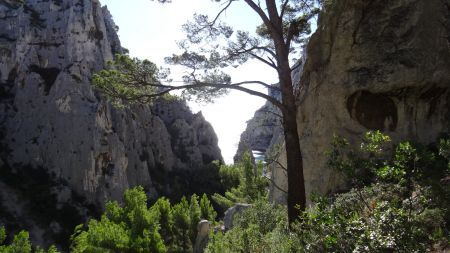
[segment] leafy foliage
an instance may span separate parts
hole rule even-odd
[[[252,207],[246,210],[234,220],[232,229],[223,234],[219,232],[211,234],[210,240],[205,252],[210,253],[235,252],[289,252],[287,251],[279,251],[283,248],[281,241],[285,239],[276,238],[281,233],[285,236],[287,229],[287,219],[285,207],[268,203],[266,199],[260,199],[253,203]]]
[[[206,194],[203,194],[201,199],[200,202],[201,219],[205,219],[211,221],[215,221],[217,214],[212,205]]]
[[[224,233],[218,232],[212,233],[205,252],[363,252],[421,252],[448,248],[450,235],[450,190],[447,182],[450,175],[450,141],[444,138],[434,145],[425,146],[404,141],[391,147],[390,139],[379,132],[370,132],[365,135],[358,150],[352,150],[348,142],[341,138],[336,138],[330,156],[330,165],[348,175],[361,175],[368,169],[372,178],[354,180],[353,188],[348,192],[329,197],[313,197],[315,205],[302,214],[301,220],[289,226],[285,207],[268,203],[265,194],[267,182],[261,176],[262,170],[254,167],[248,153],[239,167],[224,167],[221,172],[222,178],[231,188],[223,198],[229,201],[244,200],[253,204],[234,219],[233,228]],[[197,232],[196,226],[202,218],[214,222],[217,215],[206,195],[201,196],[192,195],[190,199],[182,198],[180,202],[172,206],[166,198],[161,198],[151,207],[147,207],[147,196],[141,186],[125,191],[123,205],[115,201],[106,203],[106,210],[100,220],[91,220],[84,229],[82,224],[76,228],[72,240],[72,252],[192,252]],[[11,252],[30,253],[32,249],[28,233],[23,230],[8,241],[5,229],[0,227],[0,252]],[[35,253],[58,253],[53,245],[47,252],[37,246]]]
[[[353,179],[353,188],[348,192],[329,197],[313,197],[315,205],[302,214],[300,221],[289,227],[282,207],[274,206],[265,202],[256,202],[253,207],[246,210],[233,228],[225,233],[217,233],[212,236],[206,252],[418,252],[425,252],[433,249],[438,250],[449,247],[450,229],[450,190],[447,182],[442,180],[449,177],[450,171],[448,164],[450,147],[448,140],[440,140],[437,144],[428,147],[408,142],[402,142],[393,147],[390,142],[390,138],[379,132],[369,132],[364,137],[358,150],[351,150],[347,141],[341,138],[335,138],[329,164],[347,175],[369,175],[373,178]],[[367,169],[371,173],[364,173]]]

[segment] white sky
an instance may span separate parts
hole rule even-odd
[[[131,56],[150,60],[160,66],[164,66],[164,57],[180,51],[175,42],[185,38],[185,35],[180,28],[186,21],[191,20],[194,13],[213,15],[219,11],[220,4],[210,0],[175,0],[171,3],[163,5],[149,0],[134,0],[130,1],[118,0],[101,0],[102,4],[107,5],[116,23],[120,27],[119,34],[123,46],[129,49]],[[201,105],[189,103],[194,112],[201,110],[204,116],[213,126],[219,139],[219,145],[226,163],[231,163],[236,150],[240,135],[246,127],[246,121],[250,119],[258,108],[262,106],[265,100],[235,90],[227,96],[216,100],[214,104]],[[225,15],[225,21],[237,30],[247,30],[253,32],[256,26],[261,23],[258,17],[244,4],[236,1]],[[269,83],[277,83],[276,73],[270,68],[259,62],[252,62],[235,69],[231,74],[233,82],[245,80],[260,80]],[[181,74],[171,76],[175,80],[181,80]]]

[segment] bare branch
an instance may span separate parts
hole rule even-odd
[[[283,170],[286,172],[287,172],[287,168],[283,165],[277,160],[273,159],[266,159],[266,162],[269,164],[275,163],[276,164]]]
[[[261,50],[268,53],[273,57],[274,57],[275,59],[276,55],[273,51],[266,47],[258,46],[254,46],[252,47],[247,49],[237,50],[233,52],[230,52],[229,55],[231,57],[227,57],[227,59],[238,56],[242,54],[248,54],[262,62],[268,65],[278,71],[278,67],[273,60],[273,59],[268,57],[269,60],[267,60],[253,52],[253,51],[257,50]]]
[[[288,50],[291,46],[292,39],[293,39],[296,32],[296,26],[298,25],[297,22],[293,21],[292,21],[289,26],[286,38],[286,47]]]
[[[274,180],[268,177],[264,177],[269,180],[274,187],[286,194],[288,194],[288,193],[287,191],[283,189],[274,182]]]
[[[274,65],[276,65],[276,63],[275,63],[273,58],[269,57],[267,57],[270,62]]]
[[[271,22],[272,28],[272,32],[275,31],[282,31],[282,20],[278,14],[278,10],[276,5],[276,1],[274,0],[266,0],[266,5],[269,16],[269,18]],[[281,37],[282,37],[282,34],[276,34]]]
[[[289,2],[289,0],[285,0],[282,5],[281,11],[280,14],[280,18],[283,19],[283,17]]]
[[[239,83],[230,84],[233,85],[238,86],[248,84],[257,84],[261,85],[266,88],[271,89],[275,88],[273,86],[261,81],[243,81],[241,82],[237,82]]]
[[[235,0],[229,0],[225,7],[220,10],[222,11],[220,11],[209,25],[212,26],[215,24],[220,17],[221,14],[227,9],[231,6],[232,2],[237,1]]]
[[[270,49],[267,47],[254,47],[254,49],[262,50],[268,53],[273,57],[276,58],[276,56],[275,52]]]
[[[273,111],[267,110],[261,110],[261,109],[258,111],[272,114],[275,116],[280,118],[281,119],[284,117],[282,115],[277,113]]]
[[[195,79],[194,83],[176,86],[170,85],[165,85],[160,83],[156,83],[142,82],[141,85],[146,86],[150,86],[158,88],[161,88],[161,91],[155,93],[149,94],[143,94],[132,97],[139,100],[150,99],[162,96],[172,91],[180,90],[193,89],[205,87],[210,87],[220,89],[229,89],[238,90],[254,96],[260,97],[267,100],[277,107],[281,110],[286,110],[283,104],[275,98],[268,95],[242,86],[246,84],[258,84],[268,88],[273,88],[273,87],[263,82],[259,81],[246,81],[235,83],[230,84],[212,83],[203,82]],[[112,90],[107,90],[112,94],[127,101],[134,100],[129,98],[125,97],[117,92]]]
[[[278,70],[278,67],[272,62],[274,61],[269,61],[253,53],[248,53],[252,56],[258,60],[262,62],[275,69],[276,70]]]
[[[260,17],[265,25],[268,27],[273,27],[269,19],[262,9],[261,7],[251,0],[244,0]]]

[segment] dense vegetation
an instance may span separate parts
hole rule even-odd
[[[389,137],[377,132],[369,132],[364,137],[359,149],[353,149],[345,139],[336,137],[329,153],[329,165],[347,175],[351,188],[348,192],[325,197],[313,196],[311,208],[303,212],[299,221],[290,226],[286,214],[286,207],[269,203],[267,196],[267,182],[262,175],[262,166],[254,167],[248,154],[240,165],[222,167],[220,171],[222,182],[229,190],[223,195],[214,194],[213,199],[226,207],[240,201],[253,204],[234,219],[232,228],[225,232],[219,229],[211,232],[209,242],[205,251],[210,253],[217,252],[424,252],[428,250],[448,248],[450,241],[450,189],[449,185],[450,167],[450,139],[441,139],[435,145],[425,146],[408,142],[402,142],[394,146]],[[128,190],[124,195],[123,205],[115,201],[106,203],[106,210],[99,220],[92,220],[85,226],[81,225],[76,228],[72,240],[71,252],[192,252],[196,239],[198,222],[204,218],[219,227],[216,218],[217,214],[206,195],[201,196],[192,195],[190,199],[184,198],[174,206],[165,198],[161,198],[148,208],[147,195],[141,187]],[[0,252],[32,252],[27,232],[22,231],[6,243],[5,229],[0,229]],[[48,252],[57,252],[56,247],[51,247]],[[38,248],[35,252],[47,252]]]
[[[263,197],[255,202],[253,208],[246,210],[236,222],[236,226],[226,233],[215,233],[212,237],[205,252],[387,252],[424,252],[434,247],[438,249],[448,247],[450,242],[449,230],[450,218],[450,189],[448,179],[450,168],[450,140],[440,140],[437,145],[428,147],[404,141],[393,148],[390,144],[390,138],[378,132],[369,132],[365,136],[359,150],[351,150],[346,140],[339,138],[335,139],[330,155],[329,164],[349,177],[352,188],[349,192],[327,197],[313,197],[314,205],[301,215],[301,220],[290,228],[283,211],[285,207],[271,205]],[[386,150],[394,149],[392,157]]]
[[[268,180],[263,175],[263,164],[261,163],[255,166],[249,153],[248,152],[243,155],[242,161],[238,164],[229,166],[225,165],[221,166],[219,173],[223,185],[227,190],[224,195],[216,193],[211,198],[224,209],[226,209],[232,206],[236,203],[252,203],[266,196],[267,192]]]
[[[124,195],[124,203],[122,206],[116,201],[107,203],[105,212],[102,216],[100,220],[90,220],[86,229],[81,225],[76,228],[73,237],[73,245],[72,252],[168,252],[192,252],[197,233],[197,224],[202,219],[215,220],[216,214],[205,194],[200,200],[198,196],[192,195],[189,202],[185,197],[173,207],[166,198],[161,198],[153,205],[149,209],[147,206],[147,197],[142,186],[126,191]]]

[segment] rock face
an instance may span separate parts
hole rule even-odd
[[[369,130],[380,130],[391,136],[394,141],[405,139],[426,143],[433,142],[442,132],[450,132],[450,1],[446,0],[429,1],[425,0],[410,0],[398,1],[376,0],[371,1],[355,0],[334,1],[320,17],[317,30],[310,40],[308,47],[308,54],[300,80],[300,93],[298,97],[298,121],[304,164],[306,188],[307,193],[315,192],[325,194],[336,190],[346,185],[337,173],[327,168],[325,151],[330,150],[330,143],[334,133],[346,138],[355,145],[363,133]],[[275,180],[279,185],[285,186],[286,180],[280,174]],[[283,195],[276,188],[275,195]],[[279,160],[283,162],[284,153]]]
[[[65,190],[55,190],[55,198],[59,204],[73,200],[74,195],[79,196],[84,204],[102,205],[105,199],[119,199],[126,188],[142,184],[152,198],[166,189],[170,193],[171,182],[166,176],[170,173],[174,174],[178,171],[190,171],[203,168],[213,160],[222,160],[216,136],[210,124],[206,122],[201,113],[193,115],[184,102],[170,102],[159,101],[153,106],[137,106],[129,110],[116,110],[103,100],[91,87],[90,80],[93,73],[103,68],[108,60],[113,59],[113,54],[123,52],[111,14],[98,0],[26,0],[22,5],[16,1],[0,0],[0,157],[3,161],[2,173],[13,176],[18,173],[27,177],[26,170],[40,169]],[[5,182],[0,187],[0,201],[5,199],[5,192],[15,193],[15,185]],[[11,208],[12,216],[19,215]],[[41,224],[45,229],[49,224]]]
[[[203,253],[205,248],[206,248],[208,241],[211,228],[211,223],[207,220],[202,220],[197,224],[197,228],[198,234],[197,232],[196,240],[193,251],[195,253]]]
[[[261,108],[256,111],[253,117],[247,122],[247,126],[244,132],[241,134],[237,152],[234,158],[234,162],[236,163],[240,161],[245,151],[255,151],[266,152],[277,143],[279,143],[279,138],[282,134],[281,119],[279,109],[267,101]],[[269,91],[270,95],[279,99],[281,96],[277,90]]]
[[[224,218],[224,227],[225,231],[231,229],[233,226],[233,222],[235,218],[235,215],[239,215],[240,214],[247,209],[251,207],[251,205],[249,204],[238,203],[236,204],[225,211]]]

